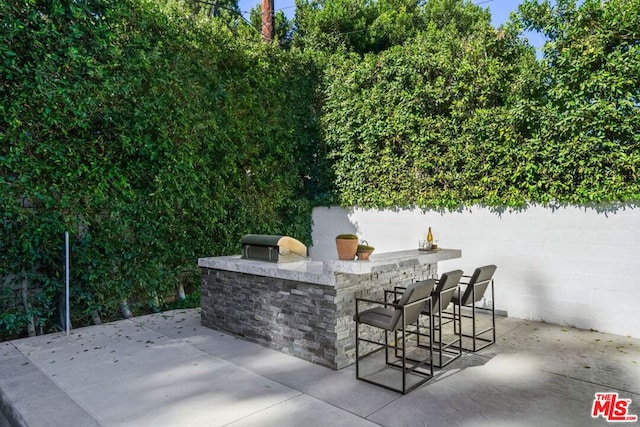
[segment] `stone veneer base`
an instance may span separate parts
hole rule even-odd
[[[371,262],[342,261],[318,262],[302,261],[308,265],[277,264],[263,263],[232,257],[206,258],[198,260],[202,275],[202,325],[249,339],[270,348],[334,369],[340,369],[355,362],[355,297],[383,300],[385,291],[397,286],[407,286],[415,281],[433,277],[437,274],[437,260],[460,258],[460,250],[445,250],[431,254],[403,251],[401,256],[384,255]]]

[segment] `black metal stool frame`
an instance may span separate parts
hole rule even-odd
[[[385,308],[389,307],[402,310],[401,318],[402,328],[391,331],[383,329],[384,335],[384,343],[364,338],[360,338],[359,333],[359,323],[356,319],[356,378],[363,381],[380,386],[387,389],[404,394],[406,394],[433,378],[433,351],[430,347],[428,358],[423,360],[417,360],[407,357],[406,350],[407,325],[405,321],[407,308],[420,304],[431,303],[431,296],[424,298],[408,304],[403,305],[387,302],[383,302],[362,298],[356,298],[356,309],[355,318],[357,319],[360,313],[358,307],[358,302],[364,302],[372,304],[384,305]],[[402,369],[402,388],[398,389],[360,376],[360,372],[359,361],[384,349],[385,351],[385,365]],[[361,341],[381,346],[361,356],[360,354],[359,345]],[[406,375],[412,372],[419,376],[424,377],[418,382],[407,389],[406,379]],[[400,352],[401,363],[397,364],[389,361],[388,352],[390,348]],[[388,332],[394,332],[395,345],[388,344]],[[402,331],[401,346],[398,347],[397,333]],[[420,369],[427,365],[429,366],[428,372],[421,371]],[[432,327],[432,321],[430,321],[429,326],[431,337],[433,332]],[[407,362],[414,363],[408,367]]]
[[[467,351],[476,352],[496,342],[495,313],[495,297],[494,280],[493,276],[497,268],[495,265],[486,265],[475,270],[472,276],[464,275],[463,277],[469,280],[466,283],[461,281],[460,284],[468,286],[463,294],[461,290],[453,300],[459,302],[457,313],[455,304],[452,313],[444,311],[443,315],[451,316],[455,319],[458,316],[461,336],[465,338],[472,338],[472,348],[466,348],[461,344],[460,348]],[[491,289],[491,326],[480,331],[477,330],[477,319],[476,314],[479,309],[476,304],[484,295],[489,286]],[[472,334],[467,334],[462,331],[463,325],[462,318],[472,319]],[[470,307],[472,314],[462,314],[462,307]],[[486,338],[481,336],[491,331],[491,338]],[[477,287],[482,287],[479,295],[477,292]],[[480,346],[478,341],[484,343]]]

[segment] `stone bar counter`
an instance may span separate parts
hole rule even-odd
[[[362,297],[383,301],[385,290],[391,290],[395,286],[407,286],[415,281],[437,276],[437,262],[461,257],[461,249],[440,249],[433,251],[420,251],[416,249],[371,255],[370,261],[306,260],[282,263],[274,263],[244,259],[239,256],[200,258],[197,264],[201,267],[202,319],[203,325],[249,339],[270,348],[334,369],[340,369],[355,362],[355,297]]]

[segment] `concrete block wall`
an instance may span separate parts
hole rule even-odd
[[[483,207],[474,207],[458,212],[443,212],[412,210],[346,210],[335,207],[314,209],[313,246],[309,249],[313,259],[336,259],[333,236],[351,231],[375,247],[377,253],[413,248],[431,226],[441,247],[462,249],[462,259],[439,262],[439,272],[460,268],[470,274],[476,266],[496,263],[496,307],[510,316],[640,338],[640,208],[628,205],[616,208],[611,206],[549,208],[534,206],[518,211],[495,212]]]

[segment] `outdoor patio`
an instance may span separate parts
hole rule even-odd
[[[366,426],[601,426],[609,424],[603,417],[592,419],[591,414],[595,392],[617,392],[620,399],[631,399],[628,414],[640,415],[640,340],[512,318],[497,318],[497,343],[476,354],[468,354],[438,373],[435,379],[405,396],[356,380],[353,366],[334,371],[202,326],[198,309],[168,312],[74,330],[67,338],[63,333],[0,343],[0,409],[17,425],[42,426],[198,426]]]

